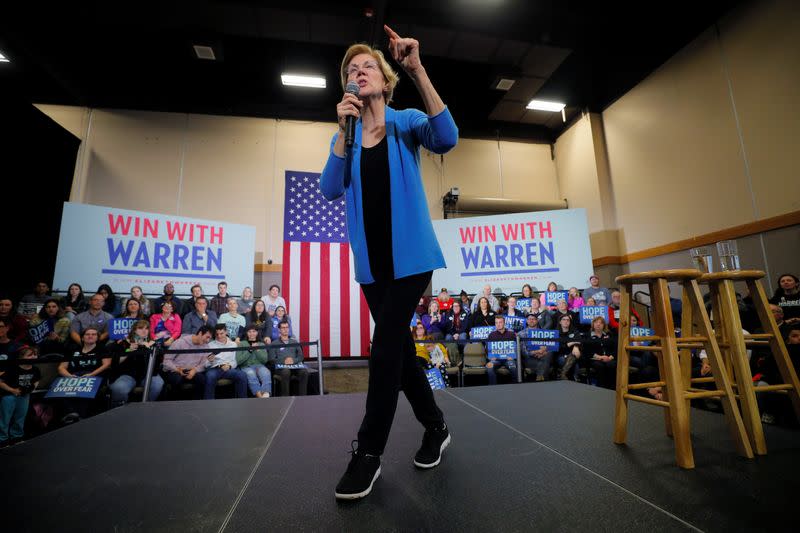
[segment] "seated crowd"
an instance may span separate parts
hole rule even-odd
[[[191,389],[195,398],[214,399],[220,380],[231,382],[234,397],[270,398],[275,375],[282,395],[289,395],[291,382],[297,381],[297,394],[306,395],[308,384],[308,369],[303,365],[304,353],[292,334],[292,324],[278,286],[273,284],[263,298],[254,298],[248,286],[239,298],[228,294],[225,281],[218,283],[218,294],[208,299],[198,284],[191,288],[191,297],[183,300],[175,296],[172,283],[165,285],[162,295],[152,300],[147,298],[139,286],[132,287],[129,295],[118,297],[108,285],[101,285],[95,293],[87,297],[79,284],[72,283],[64,297],[52,297],[46,283],[38,283],[34,293],[23,297],[16,308],[10,298],[0,297],[0,448],[22,438],[24,421],[29,412],[30,393],[38,388],[45,369],[43,364],[23,365],[15,360],[42,358],[57,359],[50,367],[50,377],[103,377],[104,387],[96,399],[68,398],[47,400],[35,405],[37,417],[45,411],[65,423],[71,423],[105,408],[125,404],[137,387],[143,388],[149,378],[149,400],[154,401],[162,397],[178,398],[185,389]],[[121,339],[109,339],[113,318],[132,318],[129,334]],[[153,345],[160,345],[153,369],[148,368]],[[196,350],[192,353],[171,353],[179,350]]]

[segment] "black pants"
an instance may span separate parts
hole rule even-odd
[[[308,370],[304,368],[300,369],[279,369],[274,371],[281,377],[280,386],[280,395],[286,397],[290,396],[290,384],[292,375],[298,376],[298,395],[301,396],[307,395],[308,383]]]
[[[382,279],[370,284],[361,285],[375,323],[369,365],[369,384],[366,406],[366,413],[358,433],[359,449],[373,455],[381,455],[385,447],[395,414],[399,392],[403,389],[417,419],[428,429],[443,422],[443,414],[434,401],[433,393],[423,370],[416,360],[415,350],[409,329],[409,321],[432,275],[431,271],[398,279]]]

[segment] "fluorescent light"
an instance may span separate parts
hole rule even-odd
[[[0,63],[5,62],[10,62],[10,61],[4,54],[0,52]]]
[[[564,110],[565,104],[561,103],[545,101],[541,100],[531,100],[527,106],[526,105],[527,109],[541,110],[544,111],[558,112]]]
[[[216,57],[215,53],[212,47],[208,46],[200,45],[193,45],[193,47],[195,54],[198,59],[210,60],[215,61]]]
[[[281,74],[282,85],[317,88],[326,88],[326,78],[319,76],[312,76],[292,74]]]

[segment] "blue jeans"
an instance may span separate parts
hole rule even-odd
[[[251,365],[240,369],[245,373],[250,392],[255,396],[257,392],[268,393],[271,395],[272,391],[272,380],[270,370],[265,366],[260,364]]]
[[[247,378],[244,372],[238,369],[231,369],[224,371],[218,367],[206,369],[205,387],[203,399],[214,399],[216,386],[219,379],[229,379],[234,382],[235,398],[245,398],[247,394]]]
[[[17,397],[12,394],[6,394],[0,398],[0,442],[8,441],[9,439],[20,438],[24,437],[24,425],[29,403],[29,394],[24,394]]]
[[[134,389],[137,384],[135,379],[128,375],[120,375],[110,386],[112,404],[117,405],[127,402],[130,392]],[[158,375],[153,375],[151,382],[148,401],[155,401],[159,396],[164,386],[164,381],[162,377]],[[141,380],[138,385],[144,387],[144,380]]]
[[[487,367],[487,376],[489,385],[496,385],[497,381],[496,370],[502,367],[507,367],[512,375],[512,380],[516,382],[516,360],[512,359],[498,359],[490,361],[493,363],[492,367]]]

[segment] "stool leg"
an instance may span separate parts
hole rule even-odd
[[[615,423],[613,442],[617,444],[625,444],[627,436],[628,408],[627,401],[624,396],[628,391],[629,369],[629,354],[625,347],[629,344],[630,330],[630,297],[631,287],[625,283],[620,288],[621,300],[618,338],[616,388]]]
[[[773,316],[767,304],[768,300],[761,284],[758,280],[748,280],[747,284],[764,332],[774,336],[770,341],[770,346],[772,353],[785,384],[789,384],[793,386],[792,390],[787,391],[792,403],[796,417],[800,422],[800,382],[785,345]]]
[[[738,453],[743,457],[753,458],[753,452],[745,428],[728,376],[728,372],[723,361],[721,353],[705,309],[698,285],[695,280],[690,280],[686,288],[690,306],[694,314],[699,334],[707,338],[705,349],[710,362],[717,390],[723,391],[726,395],[720,398],[726,420]]]
[[[724,329],[730,348],[731,363],[734,368],[738,392],[744,424],[756,455],[763,455],[767,453],[766,445],[757,402],[753,388],[752,377],[746,353],[746,348],[732,280],[719,280],[719,292],[720,302],[724,310],[724,321],[720,325]]]
[[[669,397],[671,426],[676,453],[676,461],[680,467],[689,469],[694,467],[693,454],[689,429],[689,415],[683,395],[683,387],[676,340],[669,302],[669,289],[665,279],[658,279],[652,284],[654,289],[652,303],[656,319],[655,328],[656,335],[661,337],[662,353],[662,359]]]
[[[698,330],[694,325],[695,318],[692,303],[691,286],[687,284],[692,280],[687,280],[682,285],[681,333],[681,337],[688,337],[692,336],[694,332]],[[691,386],[691,348],[686,348],[680,351],[680,357],[682,378],[687,389]]]

